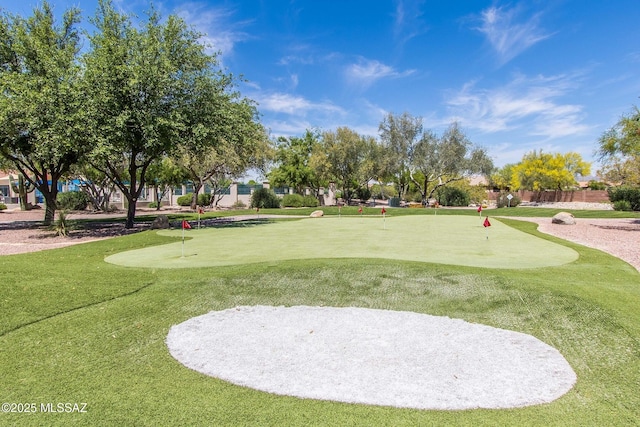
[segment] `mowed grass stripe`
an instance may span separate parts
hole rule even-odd
[[[235,227],[194,229],[184,232],[188,239],[183,246],[180,242],[140,249],[112,255],[106,258],[107,262],[128,267],[173,268],[208,267],[282,261],[300,259],[341,258],[374,258],[424,262],[477,267],[514,269],[547,267],[561,265],[575,261],[579,255],[574,250],[507,226],[492,217],[491,226],[485,229],[482,218],[466,216],[434,216],[369,217],[337,217],[266,223],[247,227]],[[160,234],[175,237],[182,235],[182,230],[161,231]]]

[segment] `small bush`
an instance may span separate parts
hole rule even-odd
[[[273,190],[264,188],[261,188],[254,191],[251,197],[251,208],[280,208],[280,200]]]
[[[58,209],[63,210],[67,210],[71,211],[76,210],[85,210],[89,203],[89,198],[84,192],[76,191],[71,191],[69,192],[64,192],[58,193],[57,198],[57,205]]]
[[[285,194],[282,200],[282,206],[285,207],[300,207],[304,206],[304,199],[305,199],[302,195],[296,194]]]
[[[68,210],[62,210],[58,212],[58,217],[53,226],[53,229],[58,236],[66,237],[70,229],[70,223],[68,219]]]
[[[367,187],[366,186],[364,187],[360,187],[356,189],[355,194],[356,192],[356,197],[362,201],[366,201],[370,199],[372,194],[371,190]]]
[[[5,210],[7,209],[7,205],[3,203],[0,203],[0,211]]]
[[[200,206],[209,206],[211,203],[211,194],[202,193],[204,194],[199,194],[197,198],[197,204]]]
[[[178,197],[177,202],[178,205],[181,206],[190,206],[191,204],[193,194],[191,193],[189,193]]]
[[[610,201],[614,204],[615,209],[615,203],[619,201],[627,201],[629,204],[631,210],[636,211],[640,211],[640,188],[629,187],[627,186],[623,186],[621,187],[609,188],[608,191]]]
[[[588,183],[588,188],[592,190],[606,190],[607,187],[605,183],[603,182],[592,180],[591,179]]]
[[[630,202],[626,200],[618,200],[613,203],[613,206],[614,210],[619,211],[631,211],[632,209]]]
[[[150,202],[148,206],[150,208],[157,208],[159,205],[159,203],[154,201],[155,202]]]
[[[501,192],[498,196],[496,200],[497,207],[499,208],[506,207],[514,207],[518,206],[521,202],[521,198],[512,194],[513,198],[509,201],[508,197],[507,197],[510,193],[505,192]]]
[[[235,209],[243,209],[247,207],[245,203],[240,200],[239,200],[234,203],[233,203],[231,207]]]
[[[468,193],[460,188],[452,187],[441,187],[437,192],[437,198],[439,203],[444,206],[468,206],[470,202],[470,198]]]
[[[306,207],[315,207],[319,206],[319,202],[317,198],[314,196],[308,195],[303,197],[303,206]]]
[[[177,198],[177,204],[180,206],[191,206],[192,199],[193,197],[193,193],[188,193]],[[211,202],[211,194],[199,194],[197,197],[197,205],[202,206],[209,206]]]

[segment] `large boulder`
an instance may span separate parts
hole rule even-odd
[[[566,212],[560,212],[552,217],[552,224],[571,225],[575,225],[576,223],[575,217],[570,213]]]
[[[310,217],[314,218],[318,218],[323,216],[324,214],[325,213],[321,210],[315,210],[317,211],[313,211],[310,215]]]
[[[165,215],[158,215],[153,221],[151,225],[151,229],[169,229],[170,227],[169,221],[167,216]]]

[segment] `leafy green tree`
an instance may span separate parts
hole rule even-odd
[[[640,110],[636,107],[633,112],[622,117],[617,124],[605,132],[599,139],[599,155],[606,157],[611,155],[636,156],[640,156]]]
[[[598,173],[600,177],[609,183],[617,185],[625,185],[635,187],[640,187],[640,155],[630,155],[628,156],[612,155],[601,159],[602,161],[602,166]]]
[[[277,139],[277,146],[275,154],[275,161],[278,166],[269,172],[268,177],[272,185],[276,187],[287,186],[293,187],[297,194],[303,195],[306,188],[315,188],[319,187],[316,171],[312,166],[311,161],[312,154],[319,144],[319,135],[307,129],[303,137],[281,137]]]
[[[503,167],[494,169],[490,176],[490,184],[495,188],[502,190],[510,190],[511,182],[513,174],[513,169],[517,164],[505,164]]]
[[[370,155],[376,144],[375,138],[362,136],[347,127],[340,127],[335,131],[324,132],[322,136],[322,153],[324,153],[324,163],[328,172],[342,187],[342,197],[349,202],[354,195],[356,189],[367,184],[374,175],[375,168]]]
[[[91,166],[88,162],[84,161],[73,166],[68,177],[80,180],[80,189],[86,194],[95,210],[100,210],[106,212],[110,210],[110,202],[111,196],[115,190],[115,186],[107,175]]]
[[[423,132],[422,118],[413,116],[406,112],[399,116],[389,113],[382,121],[379,126],[380,137],[381,143],[384,148],[384,154],[379,163],[380,168],[379,175],[382,177],[391,177],[398,190],[398,197],[405,198],[411,182],[409,170],[410,159],[414,149]]]
[[[46,0],[33,10],[33,15],[27,19],[7,14],[0,15],[0,155],[11,162],[13,168],[17,169],[29,185],[38,189],[43,195],[46,205],[44,223],[49,226],[54,219],[58,189],[58,182],[82,156],[87,147],[84,136],[83,100],[85,96],[80,89],[81,70],[78,60],[80,46],[77,25],[80,20],[80,11],[75,8],[68,9],[63,15],[61,24],[56,24],[52,7]]]
[[[157,202],[156,209],[160,211],[161,205],[161,201],[164,196],[175,187],[180,185],[187,180],[187,173],[185,169],[175,164],[173,160],[167,157],[165,157],[160,160],[153,162],[146,171],[146,181],[155,191]]]
[[[181,116],[185,118],[185,124],[178,134],[182,142],[172,153],[176,160],[187,172],[187,178],[193,182],[194,190],[191,207],[196,209],[197,195],[206,183],[214,178],[237,178],[252,167],[260,168],[269,154],[269,144],[266,132],[258,120],[258,115],[253,101],[241,97],[238,93],[231,90],[234,85],[232,75],[218,74],[198,76],[190,92],[191,102],[185,104],[181,109]]]
[[[590,175],[590,163],[583,161],[581,156],[577,153],[571,152],[564,154],[559,153],[553,154],[535,150],[524,155],[523,160],[513,168],[513,174],[511,184],[512,188],[536,191],[553,190],[564,190],[572,187],[577,184],[575,177],[577,174],[584,175]]]
[[[477,174],[488,175],[493,168],[493,163],[484,149],[473,146],[466,136],[460,129],[457,123],[452,123],[440,138],[431,132],[424,132],[421,138],[415,145],[411,154],[409,162],[410,178],[420,193],[424,205],[431,198],[436,191],[450,183],[466,179],[472,175]]]
[[[229,188],[233,182],[224,172],[219,174],[215,174],[208,179],[207,183],[209,184],[211,191],[211,206],[217,207],[219,202],[223,198],[225,194],[225,190]]]
[[[612,127],[608,130],[600,137],[598,152],[603,168],[601,175],[611,182],[640,186],[640,110],[636,106],[633,112],[624,116]]]
[[[117,12],[110,0],[99,0],[98,9],[92,21],[98,30],[89,36],[92,48],[85,56],[84,90],[87,98],[87,125],[93,150],[90,157],[92,165],[109,176],[125,197],[128,205],[126,227],[133,227],[137,201],[145,185],[146,171],[153,162],[161,158],[181,142],[180,134],[190,122],[181,115],[185,105],[193,101],[193,89],[199,77],[214,72],[215,57],[207,55],[197,33],[188,29],[183,20],[173,14],[163,21],[155,10],[150,11],[146,25],[136,28],[129,17]]]

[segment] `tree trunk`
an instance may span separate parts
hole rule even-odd
[[[129,229],[134,227],[134,222],[136,210],[136,206],[137,198],[133,197],[127,197],[127,204],[128,202],[127,211],[127,217],[125,225],[125,228]]]
[[[53,195],[52,192],[42,192],[45,199],[45,209],[44,226],[50,226],[53,222],[55,218],[55,213],[57,206],[56,198],[57,194],[56,190]]]
[[[198,197],[200,189],[204,186],[204,184],[200,182],[197,185],[194,180],[194,192],[192,196],[191,206],[189,207],[193,210],[197,210],[197,205]]]

